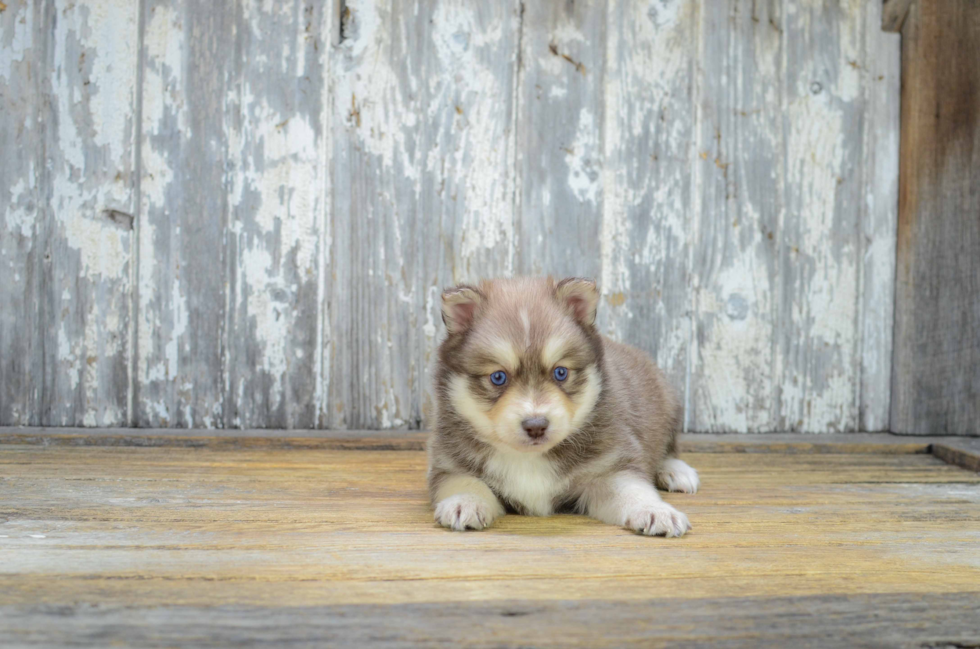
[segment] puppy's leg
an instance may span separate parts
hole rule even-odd
[[[581,512],[606,523],[622,526],[646,535],[663,535],[667,537],[681,536],[692,528],[686,516],[662,500],[655,487],[646,477],[634,472],[622,471],[597,480],[588,486],[578,501],[578,507]]]
[[[495,519],[505,513],[504,507],[485,483],[471,476],[459,475],[446,475],[440,481],[434,492],[435,520],[445,527],[459,531],[470,529],[479,530],[489,526]]]
[[[668,457],[656,472],[656,482],[658,487],[666,491],[695,494],[699,487],[699,477],[696,470],[683,461],[675,457]]]

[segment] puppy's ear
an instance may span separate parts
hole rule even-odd
[[[582,278],[566,278],[558,283],[555,290],[556,298],[580,324],[590,326],[594,324],[599,300],[599,293],[595,281]]]
[[[461,285],[445,290],[442,294],[442,318],[450,334],[462,332],[469,328],[472,324],[477,311],[483,300],[483,296],[478,289],[465,285]]]

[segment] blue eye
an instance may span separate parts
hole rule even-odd
[[[505,372],[501,371],[496,371],[490,375],[490,379],[493,384],[497,386],[501,386],[505,384],[507,380],[507,376]]]
[[[567,368],[563,367],[555,367],[553,374],[555,379],[560,382],[565,380],[567,378],[568,372]]]

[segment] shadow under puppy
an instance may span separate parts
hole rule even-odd
[[[677,458],[676,439],[682,418],[680,401],[652,360],[642,351],[601,336],[594,325],[599,296],[595,283],[586,279],[518,278],[483,281],[477,286],[457,286],[442,294],[443,318],[449,334],[439,348],[435,382],[437,407],[435,431],[430,439],[428,482],[437,522],[453,530],[484,529],[507,510],[541,517],[568,509],[648,535],[680,536],[692,529],[685,515],[663,501],[653,483],[666,490],[695,493],[700,483],[696,471]]]

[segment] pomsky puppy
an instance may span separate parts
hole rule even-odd
[[[484,281],[477,286],[460,285],[442,293],[442,311],[448,334],[439,349],[435,375],[436,427],[430,438],[428,482],[436,521],[452,530],[483,529],[507,511],[544,517],[558,511],[573,511],[648,535],[680,536],[692,529],[686,516],[662,500],[654,484],[665,490],[695,493],[700,482],[696,471],[677,457],[676,440],[683,412],[678,398],[652,360],[644,352],[601,336],[594,325],[599,297],[595,282],[583,279],[519,278]]]

